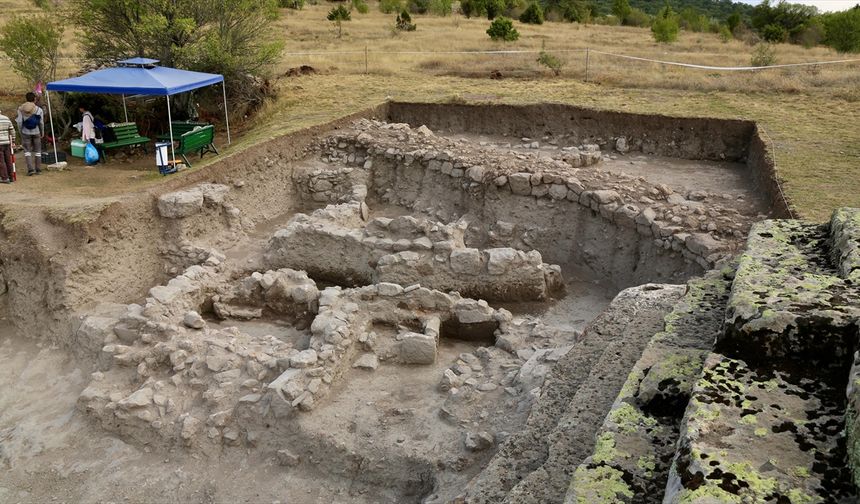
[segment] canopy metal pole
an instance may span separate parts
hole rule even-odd
[[[51,132],[52,140],[54,155],[55,155],[53,164],[58,163],[57,154],[57,146],[56,144],[57,140],[55,135],[53,122],[52,115],[52,110],[50,98],[50,92],[46,89],[46,94],[48,103],[49,115],[49,120],[51,128]]]
[[[168,95],[166,96],[167,102],[167,109],[168,113],[169,129],[171,145],[171,150],[173,162],[175,167],[176,158],[175,157],[174,138],[173,137],[172,118],[170,103],[170,96]]]
[[[125,122],[127,123],[129,122],[128,117],[125,95],[123,94],[122,93],[122,98],[124,111],[125,117]]]
[[[223,97],[225,113],[225,119],[227,131],[228,141],[228,145],[231,144],[231,137],[229,123],[228,111],[227,107],[226,88],[226,81],[222,79],[222,85]]]

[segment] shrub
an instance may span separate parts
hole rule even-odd
[[[594,24],[610,26],[619,26],[621,23],[620,19],[613,15],[606,16],[594,17],[593,22]]]
[[[825,29],[825,43],[840,52],[860,52],[860,7],[855,7],[849,10],[825,15],[823,21]]]
[[[636,8],[632,8],[623,23],[624,25],[638,27],[646,27],[651,25],[651,17],[646,13],[640,9]]]
[[[365,0],[352,0],[352,6],[361,14],[367,14],[369,11],[369,7]]]
[[[496,41],[500,40],[505,41],[516,41],[519,37],[519,32],[513,27],[513,23],[511,19],[504,17],[497,17],[491,24],[487,31],[487,33],[492,40]]]
[[[733,37],[732,33],[728,26],[722,25],[718,33],[719,39],[724,43],[728,43]]]
[[[345,8],[342,4],[338,5],[338,6],[331,9],[327,16],[327,19],[335,24],[337,28],[338,32],[338,38],[342,37],[342,22],[351,20],[351,16],[350,11]]]
[[[564,66],[564,62],[554,55],[550,54],[543,50],[540,51],[537,61],[540,65],[545,66],[551,70],[555,76],[559,76],[561,72],[562,67]]]
[[[737,11],[735,11],[727,17],[726,21],[726,25],[733,34],[735,30],[741,22],[741,14]]]
[[[287,8],[299,10],[303,9],[306,0],[279,0],[278,2],[279,6],[283,8]]]
[[[395,29],[401,31],[415,31],[417,27],[414,23],[412,23],[411,17],[407,10],[403,10],[399,15],[398,13],[395,23]]]
[[[379,4],[379,8],[382,13],[388,14],[403,11],[403,0],[380,0]]]
[[[411,13],[422,14],[426,14],[429,8],[430,0],[409,0],[407,5],[408,9]]]
[[[679,30],[679,25],[677,17],[671,7],[666,5],[657,15],[651,28],[652,34],[656,42],[667,43],[674,42],[677,38]]]
[[[439,16],[448,16],[452,11],[452,0],[430,0],[428,10],[433,14]]]
[[[544,14],[543,10],[537,2],[532,2],[520,16],[519,21],[526,24],[543,24],[544,20]]]
[[[613,0],[611,9],[611,13],[616,17],[617,17],[622,24],[626,21],[632,10],[628,0]]]
[[[751,66],[761,67],[773,65],[776,63],[775,48],[771,44],[763,42],[758,44],[754,50],[751,59]]]
[[[768,24],[762,28],[760,32],[763,39],[768,42],[775,43],[787,41],[788,33],[785,28],[780,25],[774,24]]]

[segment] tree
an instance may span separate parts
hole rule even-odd
[[[628,0],[613,0],[611,11],[619,20],[623,24],[630,15],[631,11],[632,10]]]
[[[487,33],[493,41],[498,41],[500,40],[505,41],[516,41],[519,37],[519,33],[514,27],[511,19],[504,17],[497,17],[491,24],[487,31]]]
[[[343,5],[339,5],[331,9],[327,16],[327,19],[335,24],[337,28],[338,32],[338,38],[341,38],[342,34],[342,22],[351,20],[350,11],[346,9]]]
[[[549,53],[542,49],[539,54],[537,61],[541,65],[545,66],[551,70],[555,76],[559,76],[564,65],[564,62],[554,55]]]
[[[735,30],[741,22],[741,14],[737,11],[735,11],[726,18],[726,25],[733,34]]]
[[[379,4],[379,8],[382,13],[388,14],[396,12],[400,12],[403,8],[404,4],[402,0],[380,0]]]
[[[828,14],[824,16],[823,21],[825,32],[825,43],[840,52],[860,52],[860,4],[851,9],[846,11]]]
[[[532,2],[526,9],[519,17],[520,22],[527,24],[543,24],[544,20],[544,13],[542,7],[536,2]]]
[[[79,37],[84,59],[95,66],[108,65],[125,58],[143,56],[160,60],[162,65],[198,71],[224,74],[228,95],[234,109],[259,104],[272,90],[265,82],[280,54],[284,43],[270,40],[269,34],[279,12],[277,0],[151,0],[143,2],[138,0],[70,0],[68,10],[72,21],[79,30]]]
[[[654,39],[658,42],[667,43],[674,42],[677,38],[679,30],[679,25],[677,16],[668,4],[657,14],[651,28]]]
[[[46,82],[55,80],[59,49],[63,32],[62,26],[55,16],[40,15],[38,16],[16,16],[9,20],[0,30],[0,48],[11,60],[13,70],[31,85],[41,82]]]

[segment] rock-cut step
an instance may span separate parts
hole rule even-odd
[[[712,271],[703,277],[690,280],[684,296],[664,319],[664,329],[652,338],[627,379],[598,432],[594,451],[576,469],[565,499],[568,504],[613,503],[628,503],[645,504],[662,502],[682,418],[694,384],[700,376],[705,357],[710,353],[721,324],[734,270],[730,267],[722,271]]]
[[[860,315],[860,290],[854,282],[840,275],[841,265],[831,263],[831,251],[834,241],[829,232],[837,226],[810,224],[794,220],[768,220],[756,224],[750,232],[746,251],[742,254],[727,307],[725,332],[720,336],[717,346],[722,353],[750,360],[770,361],[774,359],[788,359],[803,367],[836,369],[845,374],[857,345],[856,321]]]
[[[819,503],[854,504],[858,501],[846,461],[846,447],[844,434],[845,390],[842,386],[773,369],[752,367],[742,360],[714,353],[707,358],[702,376],[696,385],[686,414],[664,501],[668,504],[716,502],[725,503],[742,503],[806,504]]]

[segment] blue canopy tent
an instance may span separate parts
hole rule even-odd
[[[167,106],[172,155],[174,159],[172,116],[169,96],[216,84],[221,83],[224,104],[228,143],[231,143],[225,84],[223,75],[188,71],[179,69],[157,66],[158,60],[143,58],[133,58],[117,62],[119,66],[94,71],[81,76],[48,83],[46,87],[52,137],[55,136],[52,115],[50,96],[51,91],[103,94],[122,94],[126,122],[129,122],[125,99],[127,95],[166,96]],[[54,152],[56,160],[56,142],[54,142]]]

